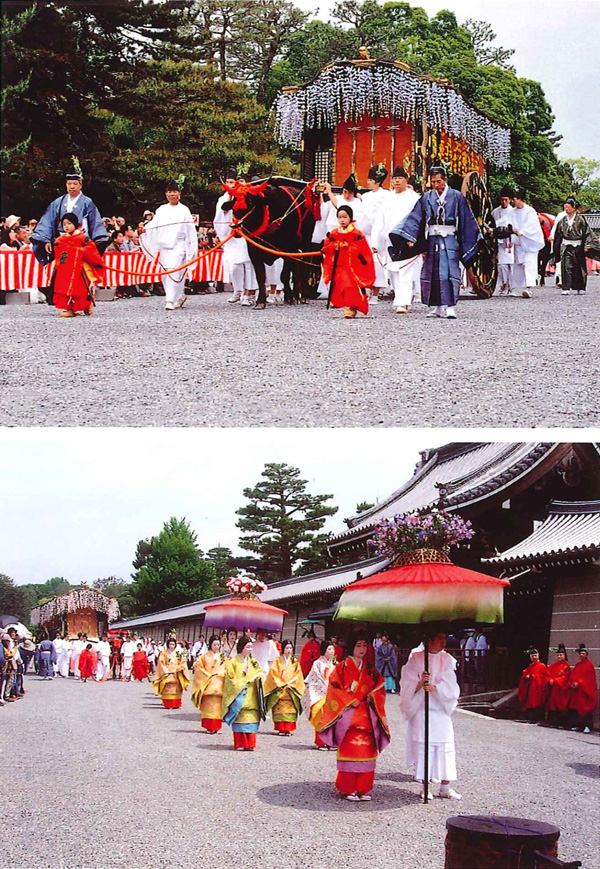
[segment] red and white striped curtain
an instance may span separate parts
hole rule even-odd
[[[35,287],[40,288],[48,286],[54,266],[53,262],[46,266],[40,265],[35,258],[32,251],[0,251],[0,290],[27,290]],[[160,281],[161,268],[149,262],[143,254],[138,252],[108,252],[103,255],[106,268],[106,277],[104,282],[105,286],[126,286]],[[211,251],[188,270],[188,278],[193,281],[223,281],[222,254],[221,249]]]

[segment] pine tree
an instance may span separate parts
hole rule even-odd
[[[143,564],[136,570],[131,587],[135,610],[141,614],[156,610],[165,609],[212,596],[215,574],[214,564],[202,558],[203,554],[197,546],[196,537],[185,518],[179,519],[172,517],[164,525],[159,534],[138,544],[135,562],[139,562],[139,552],[143,553]]]
[[[336,513],[338,508],[325,505],[332,495],[311,495],[306,491],[307,481],[300,479],[300,470],[284,464],[267,463],[262,473],[264,479],[252,488],[245,488],[243,494],[251,502],[236,511],[240,518],[237,524],[244,534],[239,543],[240,548],[258,554],[247,566],[253,567],[260,579],[267,582],[285,579],[292,575],[296,567],[300,573],[308,563],[312,567],[315,562],[315,547],[323,552],[326,535],[315,535],[325,523],[327,517]]]

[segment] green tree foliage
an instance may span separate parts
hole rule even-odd
[[[115,196],[120,196],[125,211],[135,205],[137,212],[164,199],[165,181],[181,173],[185,175],[184,200],[206,218],[213,218],[215,198],[221,193],[220,180],[227,166],[247,164],[253,174],[268,174],[277,168],[283,175],[290,170],[290,164],[280,161],[272,141],[265,136],[267,110],[249,95],[244,85],[216,79],[213,69],[187,61],[151,60],[127,68],[118,75],[107,107],[97,111],[96,116],[102,122],[112,155],[109,184]]]
[[[370,509],[375,506],[374,504],[366,501],[362,501],[356,505],[356,514],[361,513],[366,511]]]
[[[133,617],[136,614],[135,609],[135,603],[132,591],[132,585],[117,577],[113,576],[104,578],[100,578],[94,581],[93,586],[94,589],[101,592],[111,598],[115,598],[118,601],[121,617],[125,619]]]
[[[237,574],[238,570],[238,566],[236,561],[230,548],[222,546],[218,546],[210,549],[206,552],[206,557],[213,565],[215,573],[215,578],[214,595],[219,595],[228,594],[228,589],[226,585],[226,581]]]
[[[327,535],[314,534],[323,527],[327,517],[336,513],[338,508],[326,505],[332,495],[311,495],[306,491],[307,481],[300,479],[300,470],[285,464],[267,463],[262,473],[263,479],[252,488],[245,488],[242,495],[251,502],[236,511],[240,518],[237,524],[244,536],[239,541],[240,548],[257,554],[248,564],[263,581],[271,582],[289,578],[297,567],[297,572],[318,569],[314,565],[323,549]]]
[[[196,537],[185,518],[179,519],[172,517],[164,525],[158,535],[139,543],[136,552],[136,563],[143,557],[143,563],[133,575],[133,582],[130,586],[136,612],[140,614],[176,606],[211,596],[213,592],[215,572],[212,562],[205,560],[197,545]]]
[[[570,159],[566,162],[571,172],[573,180],[572,190],[580,204],[585,209],[592,209],[596,210],[600,209],[600,160],[579,157]]]
[[[28,624],[29,622],[30,611],[32,607],[30,598],[22,586],[17,586],[11,578],[4,574],[0,573],[0,614],[14,616],[23,623]]]

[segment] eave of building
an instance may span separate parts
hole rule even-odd
[[[261,594],[260,599],[266,603],[281,604],[284,609],[287,602],[307,600],[329,592],[340,591],[359,578],[364,578],[385,568],[388,564],[388,560],[379,557],[287,580],[272,584]],[[128,620],[123,620],[110,625],[114,629],[140,628],[146,625],[160,624],[201,618],[205,613],[205,604],[229,599],[229,595],[195,602],[190,604],[165,610]]]
[[[509,549],[493,557],[484,559],[487,563],[501,568],[508,573],[516,572],[524,567],[541,568],[561,564],[589,564],[600,558],[600,501],[576,502],[567,502],[553,501],[550,505],[548,517],[544,521],[532,534]]]
[[[523,488],[525,479],[535,477],[537,470],[543,470],[549,458],[554,462],[558,461],[571,449],[570,444],[526,443],[476,443],[450,449],[451,445],[436,450],[412,478],[384,501],[370,510],[345,520],[351,526],[349,530],[332,538],[328,546],[334,550],[370,537],[379,522],[398,513],[437,508],[452,512],[460,509],[462,513],[468,510],[479,512],[483,502],[505,500]]]

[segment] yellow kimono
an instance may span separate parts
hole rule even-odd
[[[223,653],[215,654],[209,651],[203,655],[195,662],[193,670],[194,675],[191,698],[193,704],[200,709],[202,727],[209,732],[220,732],[222,724],[222,703],[227,660]]]
[[[281,733],[290,733],[296,729],[296,722],[301,710],[301,700],[305,687],[301,666],[296,657],[292,655],[287,659],[282,655],[275,660],[266,678],[264,687],[266,711],[272,710],[273,719],[275,730]]]
[[[258,662],[250,656],[244,659],[239,653],[228,665],[225,677],[222,706],[223,720],[231,727],[234,734],[234,747],[252,750],[255,746],[256,736],[261,718],[264,720],[264,714],[262,680],[262,670]]]
[[[175,651],[163,650],[159,656],[153,682],[154,691],[162,698],[164,708],[180,708],[182,703],[181,699],[183,691],[185,691],[190,683],[190,679],[185,658]]]

